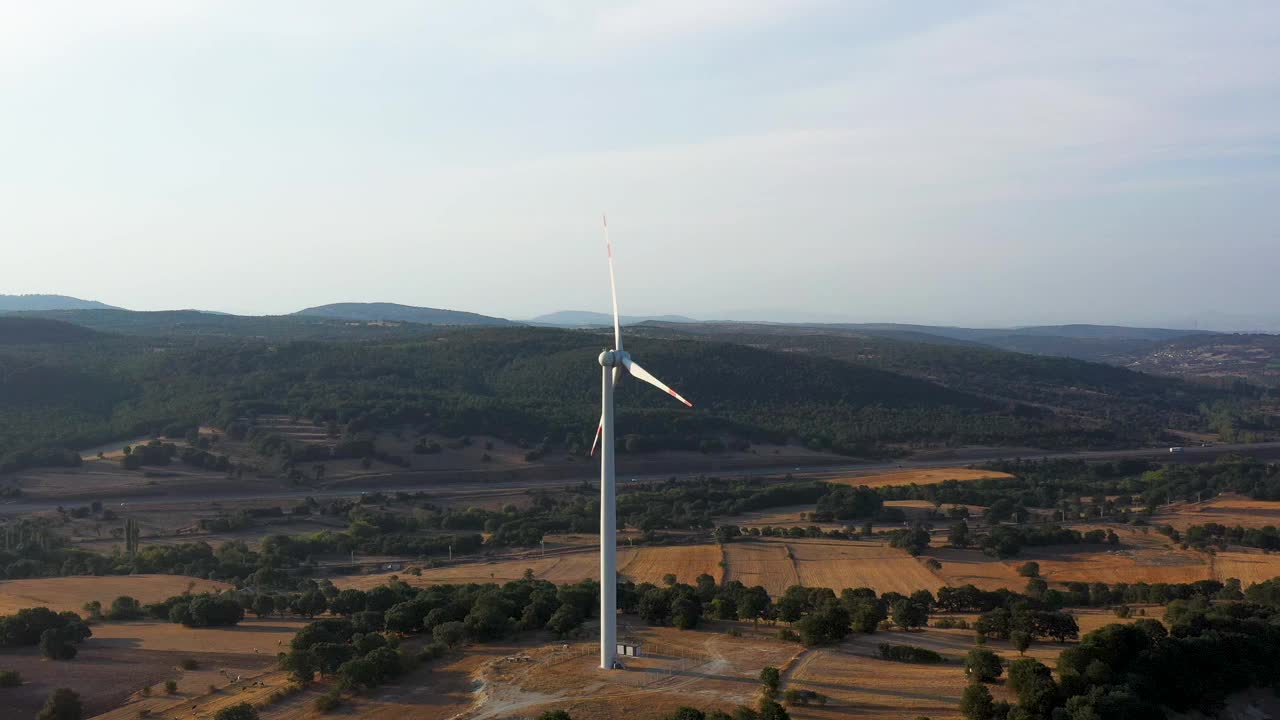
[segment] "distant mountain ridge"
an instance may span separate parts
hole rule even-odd
[[[367,322],[408,322],[429,325],[508,326],[520,324],[507,319],[470,312],[378,302],[361,303],[349,302],[324,305],[304,309],[292,314],[296,315]]]
[[[528,320],[528,324],[564,327],[604,327],[613,326],[612,314],[588,311],[571,311],[555,312],[538,316]],[[630,325],[648,322],[694,323],[700,322],[691,318],[677,315],[634,316],[622,315],[619,321],[625,325]]]
[[[10,295],[0,294],[0,312],[12,312],[62,310],[106,309],[119,309],[112,306],[96,301],[54,294],[38,294]]]

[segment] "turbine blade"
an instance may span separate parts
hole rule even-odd
[[[609,274],[610,278],[614,331],[615,329],[615,350],[621,351],[623,346],[620,329],[620,324],[612,250],[607,223],[607,217],[602,215],[603,225],[608,256]],[[616,384],[618,376],[615,372],[614,379]]]
[[[603,427],[603,417],[597,427],[597,428],[589,454],[589,457],[593,457],[596,449],[600,441]]]
[[[689,407],[693,407],[692,403],[687,400],[662,382],[628,357],[624,355],[623,362],[626,368],[631,375],[652,385],[662,390]]]

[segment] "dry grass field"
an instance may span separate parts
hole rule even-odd
[[[800,584],[815,587],[829,587],[838,592],[844,588],[870,587],[881,593],[892,591],[907,594],[920,589],[935,591],[946,581],[924,566],[922,562],[901,550],[877,543],[813,539],[787,541]]]
[[[948,480],[970,481],[987,478],[1010,477],[1007,473],[967,468],[933,468],[929,469],[915,469],[852,475],[828,480],[829,482],[856,486],[883,487],[914,484],[919,485],[939,484]]]
[[[421,568],[421,575],[411,575],[403,571],[334,578],[335,586],[366,589],[384,584],[394,575],[414,586],[426,586],[438,584],[501,583],[522,578],[527,570],[531,570],[535,578],[563,584],[599,578],[599,555],[593,548],[550,555],[543,558],[535,554],[521,558],[462,563],[435,568]],[[688,546],[620,547],[617,560],[621,574],[634,581],[661,584],[663,576],[669,573],[676,574],[679,581],[692,584],[698,575],[709,574],[720,580],[722,575],[719,546],[710,544]]]
[[[1238,526],[1257,528],[1280,525],[1280,502],[1257,500],[1233,494],[1225,494],[1202,503],[1194,503],[1176,507],[1176,511],[1161,514],[1155,523],[1166,523],[1180,530],[1184,530],[1191,525],[1201,525],[1209,523],[1217,523],[1228,526]]]
[[[1217,553],[1211,559],[1214,578],[1220,580],[1231,578],[1239,579],[1244,586],[1280,577],[1280,555],[1265,553],[1259,550],[1242,548],[1238,550]]]
[[[723,579],[722,556],[720,546],[712,544],[703,545],[637,548],[619,555],[619,573],[636,583],[649,582],[660,586],[665,574],[675,574],[678,581],[693,585],[698,576],[704,574],[711,575],[718,583]]]
[[[277,653],[286,649],[290,640],[308,621],[296,618],[256,618],[250,615],[238,625],[230,628],[206,628],[194,629],[167,622],[147,621],[120,623],[100,623],[93,626],[93,636],[89,642],[96,647],[169,652],[233,654],[274,658]]]
[[[143,708],[155,711],[171,706],[185,708],[188,701],[207,694],[211,684],[224,689],[236,676],[253,677],[274,666],[276,656],[305,622],[295,620],[247,619],[235,628],[195,629],[162,622],[104,623],[93,626],[94,636],[84,643],[73,662],[51,662],[42,659],[34,648],[4,652],[3,667],[20,671],[27,682],[20,688],[6,692],[6,709],[22,710],[13,717],[32,717],[54,687],[71,687],[81,694],[87,717],[110,711],[109,717],[136,719]],[[169,679],[178,681],[178,693],[168,696],[160,686]],[[198,667],[187,672],[178,665],[185,659],[196,660]],[[223,690],[215,698],[233,698],[237,692]],[[154,687],[152,697],[142,696],[143,687]]]
[[[795,563],[789,555],[788,547],[784,543],[740,541],[725,545],[724,550],[726,565],[724,581],[738,580],[748,587],[759,585],[764,587],[771,595],[779,595],[789,587],[800,583]]]
[[[129,595],[143,603],[156,602],[189,590],[193,592],[217,591],[232,588],[227,583],[174,575],[131,575],[127,576],[78,576],[50,578],[8,580],[0,581],[0,614],[8,614],[23,608],[43,606],[59,612],[68,610],[82,613],[82,606],[89,601],[98,600],[106,606],[118,596]]]
[[[958,586],[969,584],[984,590],[995,590],[1003,588],[1020,590],[1026,585],[1026,579],[1017,574],[1016,567],[1026,560],[1018,557],[1009,561],[1000,561],[977,550],[942,548],[930,548],[921,556],[935,558],[942,566],[938,573],[945,581],[945,585]]]
[[[816,522],[800,517],[811,513],[815,509],[813,504],[780,507],[745,513],[733,517],[731,522],[745,528],[770,526],[777,527],[799,527],[817,526],[823,529],[839,529],[844,527],[845,523],[835,522]]]

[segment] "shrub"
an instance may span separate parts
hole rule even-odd
[[[36,716],[36,720],[81,720],[82,708],[79,694],[67,688],[58,688],[51,693],[43,707]]]
[[[318,696],[313,703],[314,710],[324,713],[329,712],[337,708],[343,703],[340,694],[334,690]]]
[[[0,671],[0,687],[16,687],[21,685],[23,681],[19,672],[10,670]]]
[[[177,691],[177,684],[176,680],[170,679],[165,681],[164,686],[167,694],[175,694]]]
[[[179,661],[179,667],[183,670],[195,670],[199,668],[199,662],[193,658],[184,658]]]
[[[777,637],[781,640],[793,642],[800,642],[801,640],[800,636],[794,631],[788,628],[784,628],[779,630]]]
[[[259,715],[256,709],[248,703],[241,703],[224,708],[214,715],[214,720],[259,720]]]
[[[543,712],[542,714],[538,716],[538,720],[572,720],[570,715],[564,710],[560,709],[558,710],[551,710]]]
[[[882,642],[879,646],[879,652],[882,659],[899,662],[929,664],[935,664],[943,662],[943,658],[938,652],[919,647],[907,645],[894,645]]]
[[[762,669],[759,678],[764,690],[769,697],[773,697],[777,692],[780,686],[781,678],[779,668],[768,666]]]

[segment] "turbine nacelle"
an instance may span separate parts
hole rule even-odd
[[[606,367],[623,368],[630,359],[629,353],[619,350],[610,350],[606,349],[599,355],[598,360],[601,366]],[[615,373],[615,381],[617,374]]]

